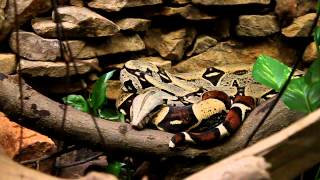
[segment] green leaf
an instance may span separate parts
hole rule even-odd
[[[313,111],[320,107],[320,81],[319,81],[316,83],[311,85],[309,90],[307,94],[308,101],[310,102],[311,111]]]
[[[79,95],[68,95],[68,96],[63,98],[64,103],[65,103],[72,106],[73,107],[78,110],[85,112],[89,112],[89,107],[87,102],[84,98],[83,96]]]
[[[114,161],[114,162],[109,163],[106,168],[106,172],[114,175],[118,177],[119,177],[120,173],[121,173],[122,163],[118,161]]]
[[[320,27],[317,26],[314,31],[314,40],[316,44],[316,47],[319,54],[320,37]]]
[[[253,71],[253,77],[256,81],[269,87],[277,91],[279,91],[289,76],[291,70],[292,69],[287,66],[279,61],[269,56],[264,55],[260,55],[257,59],[256,63],[254,64]]]
[[[98,113],[99,117],[105,119],[113,121],[122,122],[124,122],[125,119],[123,114],[115,109],[113,108],[106,108],[102,109],[98,109]]]
[[[284,93],[282,97],[283,102],[287,105],[290,109],[305,112],[311,112],[311,106],[308,98],[307,97],[308,92],[310,88],[309,87],[305,82],[303,77],[299,77],[301,78],[293,79],[292,79],[290,83]]]
[[[90,97],[90,104],[95,112],[105,103],[106,99],[107,79],[108,81],[112,76],[115,71],[116,70],[113,70],[103,75],[95,82],[92,93]]]
[[[317,3],[317,13],[319,13],[320,11],[320,1],[318,0]]]
[[[305,76],[304,75],[306,83],[310,85],[316,83],[320,81],[320,59],[319,59],[315,61],[314,61],[310,67],[309,68]]]

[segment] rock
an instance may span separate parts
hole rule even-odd
[[[13,73],[14,71],[15,73],[16,65],[16,61],[15,54],[7,53],[0,53],[0,73],[9,74]]]
[[[309,12],[314,12],[316,11],[316,7],[317,1],[315,0],[306,1],[294,0],[277,0],[276,3],[275,12],[281,21],[285,21],[284,25],[285,24],[288,24],[285,22],[289,22],[293,20],[292,19],[297,17],[302,16]]]
[[[121,92],[121,84],[120,80],[108,80],[108,86],[106,92],[106,96],[108,99],[112,99],[115,100],[120,96]]]
[[[151,21],[146,19],[136,18],[126,18],[124,19],[123,19],[116,21],[116,23],[120,28],[121,30],[128,31],[146,31],[149,27],[151,25]]]
[[[270,15],[243,15],[239,17],[239,23],[236,28],[236,31],[237,35],[241,36],[260,37],[267,36],[276,33],[280,31],[280,29],[276,16]]]
[[[194,39],[196,34],[195,30],[190,28],[186,28],[170,31],[155,28],[148,31],[147,32],[145,37],[144,38],[145,43],[147,47],[147,48],[155,50],[160,54],[162,58],[173,60],[181,60],[187,47],[190,46]]]
[[[308,35],[311,30],[313,22],[314,21],[316,17],[316,13],[310,13],[305,15],[294,19],[293,23],[287,27],[282,29],[282,34],[287,37],[308,37]],[[318,23],[319,25],[319,22]]]
[[[57,38],[56,23],[51,20],[51,18],[36,18],[31,20],[32,27],[36,34],[37,34],[40,36],[47,38]],[[76,37],[87,36],[82,33],[85,31],[81,31],[81,30],[80,26],[77,25],[72,23],[66,22],[62,22],[62,24],[65,36],[70,37]]]
[[[312,62],[318,58],[318,54],[316,46],[316,44],[317,43],[313,42],[309,44],[306,48],[304,52],[303,57],[304,62],[308,62],[308,63]]]
[[[6,22],[4,21],[6,20],[5,13],[5,9],[7,1],[8,0],[0,0],[0,32],[4,31],[8,31],[9,30],[5,30],[5,26],[4,26]]]
[[[187,54],[188,57],[199,54],[204,52],[210,48],[216,45],[218,42],[217,40],[209,36],[203,35],[199,37],[196,40],[192,50],[189,52]]]
[[[58,11],[60,14],[61,19],[63,22],[67,22],[80,26],[80,31],[88,37],[96,37],[107,36],[111,36],[117,33],[120,29],[116,24],[102,16],[84,7],[68,6],[63,6],[65,7],[60,7],[59,6]],[[54,17],[54,13],[52,16]]]
[[[85,6],[83,0],[70,0],[70,5],[80,7],[84,7]]]
[[[269,5],[271,1],[272,0],[192,0],[192,3],[204,5],[217,5],[221,6],[228,5],[228,6],[233,5],[245,5],[250,4],[265,5]]]
[[[88,6],[92,8],[101,9],[108,12],[119,11],[123,9],[124,8],[136,7],[143,6],[147,6],[161,4],[163,3],[162,0],[94,0],[90,2],[89,1]]]
[[[201,68],[204,68],[216,66],[222,66],[228,64],[235,64],[239,63],[244,64],[251,64],[255,62],[257,57],[262,54],[268,55],[272,57],[276,58],[287,64],[292,64],[297,59],[296,52],[293,48],[289,48],[278,40],[267,39],[266,41],[258,42],[247,44],[243,44],[239,42],[235,41],[228,41],[219,43],[215,46],[209,49],[205,52],[198,55],[192,57],[177,64],[174,69],[179,72],[186,72]]]
[[[192,2],[190,1],[192,0],[171,0],[170,3],[172,4],[174,4],[177,5],[175,4],[180,5],[184,5]]]
[[[23,74],[27,74],[33,77],[41,76],[56,77],[65,77],[66,75],[66,66],[65,62],[49,62],[37,61],[33,61],[22,59],[21,62],[21,71]],[[77,68],[79,74],[84,74],[92,70],[94,66],[95,67],[98,66],[98,60],[96,59],[90,59],[86,60],[76,60],[76,64]],[[76,72],[72,62],[70,64],[69,75],[76,75]]]
[[[194,6],[190,4],[183,7],[165,7],[163,8],[158,12],[153,15],[173,16],[177,16],[177,15],[189,20],[211,20],[216,19],[216,17],[208,14],[205,12]]]
[[[0,112],[0,119],[1,123],[0,130],[0,145],[3,149],[6,154],[11,158],[20,161],[29,160],[39,158],[48,155],[52,153],[56,150],[56,146],[52,140],[46,136],[42,135],[41,134],[31,130],[23,127],[16,123],[11,121]],[[40,171],[50,173],[47,170],[51,169],[53,162],[52,160],[41,161],[38,167]]]
[[[82,59],[92,58],[93,57],[106,55],[119,53],[130,52],[138,51],[143,50],[145,49],[145,45],[140,36],[136,34],[132,35],[124,35],[118,34],[120,35],[113,36],[106,38],[93,41],[89,42],[89,40],[86,45],[76,57]]]
[[[316,12],[317,10],[317,0],[303,1],[296,0],[298,1],[297,4],[297,16],[301,16],[307,14],[309,12]]]
[[[19,31],[19,36],[20,56],[30,60],[49,61],[55,61],[55,60],[60,58],[59,41],[56,39],[45,39],[31,32]],[[78,55],[80,51],[84,48],[85,44],[85,42],[76,40],[71,40],[73,41],[68,41],[68,43],[71,49],[73,56],[74,56]],[[17,53],[16,44],[16,32],[12,32],[9,43],[12,50],[16,53]],[[66,43],[65,41],[64,44]]]
[[[16,0],[18,10],[18,14],[19,24],[23,24],[27,21],[39,14],[42,13],[46,12],[51,9],[51,0]],[[5,5],[5,10],[4,12],[5,16],[1,16],[1,12],[0,15],[0,19],[6,19],[2,21],[2,26],[0,26],[0,41],[7,37],[8,34],[10,33],[14,26],[14,20],[15,18],[13,0],[8,0],[7,2],[3,1],[1,1],[1,5],[0,9],[4,7]],[[1,20],[0,21],[0,25],[1,24]]]
[[[279,20],[280,24],[281,22],[281,27],[287,26],[293,19],[293,18],[297,17],[297,8],[298,4],[297,0],[278,0],[276,1],[275,14],[278,16]]]

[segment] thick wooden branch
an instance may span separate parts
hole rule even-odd
[[[251,173],[265,171],[268,169],[268,174],[274,179],[291,179],[304,172],[309,168],[320,162],[320,141],[319,137],[320,123],[320,108],[318,110],[312,113],[279,132],[265,139],[260,141],[252,146],[221,161],[212,165],[201,171],[187,178],[188,180],[209,179],[220,179],[226,175],[238,173],[235,169],[231,170],[229,166],[235,162],[242,162],[249,157],[261,158],[266,162],[270,164],[270,169],[265,166],[260,166],[258,171],[255,169],[248,169]],[[251,179],[250,173],[247,172],[248,176],[241,179]]]
[[[23,125],[49,136],[74,142],[85,144],[89,146],[98,146],[104,149],[120,151],[132,153],[167,156],[182,156],[186,157],[207,156],[213,160],[221,159],[232,153],[242,149],[245,142],[257,124],[257,120],[261,118],[263,113],[270,107],[270,101],[254,110],[250,115],[242,126],[233,136],[223,143],[208,150],[201,150],[193,148],[188,148],[183,151],[172,151],[167,147],[172,134],[155,130],[147,129],[141,131],[137,131],[131,128],[129,124],[107,121],[96,117],[94,122],[92,117],[86,113],[80,112],[70,107],[67,108],[67,116],[63,123],[63,105],[53,101],[33,90],[27,83],[22,83],[24,108],[22,115],[20,109],[19,89],[17,77],[0,74],[0,111],[4,112],[14,120]],[[287,126],[292,122],[302,116],[302,114],[290,111],[279,103],[270,117],[254,137],[252,142],[265,137],[282,128]]]

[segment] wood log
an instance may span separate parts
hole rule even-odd
[[[92,147],[97,146],[106,150],[113,150],[117,152],[125,152],[131,154],[135,153],[140,155],[165,156],[181,156],[191,158],[204,156],[213,161],[223,158],[230,154],[242,149],[246,141],[255,128],[259,119],[270,106],[271,100],[253,111],[241,127],[231,138],[210,149],[198,149],[189,147],[183,151],[173,151],[168,148],[168,143],[173,134],[156,130],[147,129],[140,131],[133,129],[129,124],[109,121],[97,118],[92,118],[89,114],[78,111],[70,107],[67,108],[67,114],[65,120],[63,120],[64,106],[38,93],[25,83],[22,84],[23,98],[23,114],[20,110],[20,97],[18,81],[16,76],[7,76],[0,73],[0,111],[5,112],[13,120],[25,126],[40,132],[51,137],[67,140],[77,143],[81,143]],[[290,111],[281,103],[279,103],[271,115],[255,136],[253,142],[285,127],[303,115],[303,114]]]
[[[262,159],[271,165],[271,167],[267,169],[272,179],[292,179],[306,170],[320,162],[320,141],[319,137],[320,123],[320,108],[318,110],[312,113],[279,132],[265,139],[260,141],[252,146],[225,159],[208,167],[205,169],[188,177],[187,180],[210,179],[218,179],[226,174],[220,172],[226,172],[235,161],[242,161],[248,157],[264,158]],[[266,166],[258,168],[262,171],[266,171]],[[242,179],[250,179],[250,175],[247,176]],[[255,172],[258,170],[251,169]]]

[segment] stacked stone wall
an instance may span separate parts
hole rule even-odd
[[[59,1],[59,17],[53,12],[51,0],[16,0],[18,5],[19,33],[19,42],[22,73],[30,82],[44,91],[52,93],[66,93],[60,85],[66,74],[66,66],[61,57],[57,32],[57,20],[61,19],[65,37],[62,43],[70,46],[72,54],[78,68],[77,73],[72,65],[70,66],[71,84],[70,92],[75,92],[81,89],[80,79],[84,79],[88,85],[93,82],[100,73],[115,68],[120,69],[126,61],[134,59],[150,61],[166,68],[172,68],[177,72],[195,71],[200,68],[230,64],[245,63],[254,63],[259,54],[265,54],[278,59],[287,64],[292,64],[303,53],[303,61],[309,65],[316,57],[316,46],[308,35],[311,30],[311,26],[316,16],[316,0],[305,1],[293,0],[135,0],[71,0]],[[17,53],[17,37],[14,31],[15,27],[13,0],[0,0],[0,72],[11,74],[17,70],[14,53]],[[110,92],[109,97],[114,99],[118,96],[119,80],[110,82],[115,91]]]

